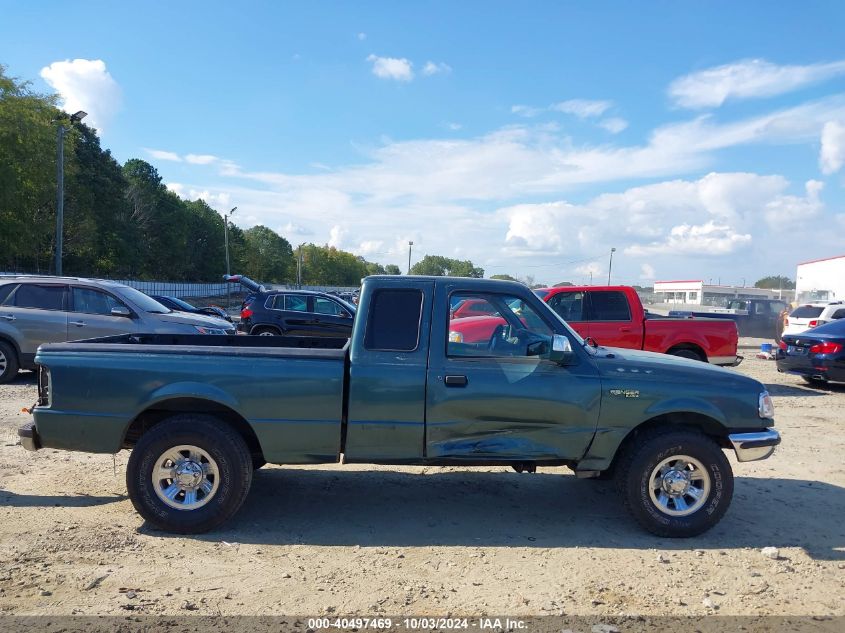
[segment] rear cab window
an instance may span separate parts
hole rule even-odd
[[[589,302],[590,306],[589,315],[589,321],[632,321],[629,303],[624,293],[620,291],[589,291]]]
[[[412,289],[377,289],[372,297],[364,339],[364,348],[369,351],[390,351],[411,352],[418,349],[424,296],[422,290]]]

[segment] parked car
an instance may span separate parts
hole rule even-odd
[[[830,381],[845,382],[845,317],[797,334],[784,334],[776,356],[778,371],[798,375],[808,383],[817,386],[823,385]]]
[[[75,278],[43,277],[0,277],[0,383],[8,382],[16,376],[19,369],[35,369],[35,352],[40,344],[99,337],[133,332],[221,334],[235,334],[234,326],[217,318],[199,314],[188,314],[173,311],[136,289],[114,282]]]
[[[792,310],[786,318],[783,334],[798,334],[835,320],[845,318],[845,305],[840,301],[835,302],[818,302],[801,305]]]
[[[774,426],[772,401],[762,383],[738,373],[691,360],[633,350],[591,347],[522,283],[447,277],[375,276],[365,279],[351,340],[320,337],[237,337],[234,342],[228,337],[128,335],[84,342],[49,345],[39,348],[39,397],[33,421],[19,429],[22,446],[32,451],[40,447],[107,453],[130,447],[126,482],[132,504],[151,526],[179,533],[203,533],[235,515],[250,489],[254,469],[266,462],[283,464],[344,462],[449,466],[509,465],[519,472],[533,472],[539,466],[570,466],[579,478],[613,474],[619,485],[618,500],[645,529],[662,536],[689,537],[705,531],[720,521],[732,499],[734,473],[722,449],[733,450],[739,462],[768,458],[781,439]],[[487,300],[504,320],[487,342],[471,343],[449,341],[451,297]]]
[[[778,339],[782,331],[782,312],[788,305],[785,301],[777,299],[758,299],[731,299],[724,308],[717,308],[710,312],[700,311],[669,311],[668,316],[673,317],[699,317],[732,320],[736,322],[739,336],[750,337],[773,338]]]
[[[708,319],[686,319],[659,317],[646,313],[635,290],[627,286],[566,286],[540,289],[535,291],[561,318],[581,336],[603,346],[654,351],[719,365],[736,366],[742,359],[737,354],[738,339],[736,325],[728,321]],[[503,323],[501,317],[492,315],[493,307],[483,302],[466,300],[454,309],[454,318],[450,324],[452,340],[473,343],[490,339],[493,330]]]
[[[335,296],[320,292],[300,290],[274,291],[256,293],[254,299],[242,309],[239,329],[248,334],[267,336],[308,336],[349,337],[356,311],[356,307]]]
[[[197,307],[180,298],[172,296],[154,295],[149,295],[158,302],[172,310],[196,314],[204,314],[222,319],[231,323],[232,319],[225,309],[217,306],[209,306]]]

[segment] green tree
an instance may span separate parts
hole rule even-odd
[[[258,225],[243,232],[244,251],[243,256],[243,274],[261,282],[282,283],[292,282],[295,278],[295,261],[290,243],[285,239],[266,226]]]
[[[484,274],[483,268],[475,267],[471,261],[467,260],[459,260],[433,255],[426,255],[411,268],[411,273],[417,275],[450,276],[482,278]]]
[[[401,271],[398,265],[392,264],[387,264],[385,267],[385,274],[392,275],[400,275]]]
[[[30,84],[7,75],[5,66],[0,65],[0,267],[15,270],[48,271],[51,266],[55,222],[56,166],[56,128],[52,121],[59,115],[55,97],[32,92]],[[73,146],[73,136],[67,135],[65,153],[71,153]]]
[[[490,277],[491,279],[511,281],[518,281],[517,278],[507,274],[495,274]]]
[[[767,276],[758,280],[755,284],[755,287],[767,289],[795,289],[795,282],[786,276],[781,276]]]

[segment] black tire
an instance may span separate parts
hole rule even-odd
[[[734,477],[729,463],[723,451],[714,440],[700,432],[689,430],[672,431],[664,428],[644,433],[633,442],[621,456],[617,469],[617,488],[628,510],[639,524],[650,532],[661,537],[684,538],[698,535],[710,529],[720,521],[730,505],[734,487]],[[696,510],[685,516],[671,516],[672,507],[665,511],[652,498],[650,480],[658,465],[675,455],[692,457],[703,466],[704,476],[708,477],[709,490]]]
[[[274,327],[257,327],[250,333],[253,335],[275,336],[280,335],[280,332]]]
[[[678,348],[678,349],[669,350],[668,354],[683,358],[704,362],[706,362],[706,358],[703,357],[701,353],[697,352],[696,350],[685,348]]]
[[[13,347],[4,341],[0,341],[0,385],[11,381],[17,376],[19,369],[19,364],[16,352]]]
[[[128,463],[126,477],[128,492],[134,507],[145,520],[158,529],[179,534],[195,534],[209,531],[231,518],[239,509],[247,496],[252,480],[253,465],[250,452],[241,436],[233,429],[213,416],[200,414],[179,414],[164,420],[142,435],[132,451]],[[208,454],[216,463],[219,480],[216,490],[205,504],[195,509],[177,509],[166,504],[157,494],[152,476],[158,460],[167,450],[182,445],[195,446]]]
[[[801,376],[805,383],[815,388],[825,388],[828,384],[826,380],[822,379],[815,378],[810,376]]]

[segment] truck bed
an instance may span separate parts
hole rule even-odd
[[[112,453],[120,449],[140,415],[154,415],[157,408],[210,412],[242,420],[251,427],[267,461],[278,463],[316,463],[337,461],[340,448],[348,339],[339,338],[140,334],[132,334],[40,346],[35,361],[47,369],[46,380],[64,385],[62,393],[48,395],[51,405],[37,411],[37,424],[55,448]]]

